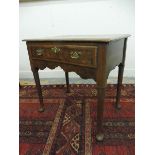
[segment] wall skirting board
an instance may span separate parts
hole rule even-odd
[[[39,70],[39,74],[40,78],[64,78],[65,74],[63,70],[60,69],[56,70],[51,70],[47,69],[49,70],[45,69],[47,70]],[[19,74],[19,78],[22,79],[33,78],[33,75],[31,71],[20,71]],[[124,77],[131,77],[131,78],[135,77],[135,70],[133,69],[125,69],[124,72]],[[118,73],[118,69],[113,70],[110,74],[109,77],[110,78],[117,77]],[[72,72],[70,72],[69,75],[70,78],[79,78],[79,77],[76,73]]]
[[[61,84],[65,83],[65,75],[64,71],[60,69],[55,70],[51,70],[47,69],[45,70],[40,70],[39,73],[42,84]],[[33,84],[33,75],[31,71],[20,71],[19,74],[20,72],[19,78],[21,82],[21,84]],[[76,73],[72,72],[69,73],[70,83],[78,83],[91,84],[95,83],[94,81],[90,79],[88,80],[84,80],[79,77]],[[123,83],[127,83],[126,84],[130,83],[134,84],[135,82],[134,73],[135,73],[134,69],[126,69],[125,68],[124,73]],[[110,74],[108,79],[108,83],[117,83],[117,79],[118,69],[114,69]]]

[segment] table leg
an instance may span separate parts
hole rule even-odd
[[[36,68],[32,70],[34,78],[36,85],[36,86],[38,93],[40,103],[40,107],[38,111],[41,112],[45,111],[44,110],[43,98],[42,93],[40,82],[38,71],[38,69]]]
[[[66,83],[67,87],[67,91],[65,92],[69,93],[70,92],[69,87],[69,77],[68,72],[65,72]]]
[[[22,87],[19,81],[19,89],[23,88]]]
[[[104,137],[103,133],[101,129],[102,129],[103,117],[104,105],[105,91],[105,87],[102,87],[98,88],[98,94],[97,109],[97,131],[96,138],[98,141],[102,141]]]
[[[117,89],[116,102],[116,108],[119,109],[121,108],[120,99],[121,94],[121,90],[122,82],[123,78],[124,66],[121,62],[119,66],[118,76]]]

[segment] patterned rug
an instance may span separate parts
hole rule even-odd
[[[97,93],[96,89],[96,85],[82,85],[84,84],[76,85],[72,84],[70,87],[71,92],[67,94],[65,93],[66,89],[66,85],[47,85],[42,86],[44,101],[46,109],[42,114],[37,111],[39,107],[38,100],[37,91],[35,86],[23,86],[20,90],[20,102],[19,106],[20,110],[20,122],[19,126],[20,134],[20,155],[134,155],[135,150],[134,141],[135,128],[134,119],[134,85],[130,85],[130,84],[122,86],[122,94],[121,101],[122,109],[119,111],[114,108],[116,92],[116,85],[107,85],[105,104],[104,119],[102,126],[103,126],[104,140],[101,142],[96,141],[95,137],[96,131],[96,107],[97,99],[96,97]]]

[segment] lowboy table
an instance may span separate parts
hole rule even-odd
[[[97,132],[96,137],[99,141],[103,140],[103,134],[101,131],[103,117],[104,103],[105,90],[108,76],[111,70],[112,70],[117,66],[119,67],[118,76],[118,80],[116,102],[116,108],[119,109],[121,108],[120,102],[121,88],[122,81],[125,62],[126,51],[127,39],[130,35],[126,35],[110,35],[88,36],[59,36],[51,38],[39,39],[26,39],[27,46],[31,68],[33,73],[36,85],[38,92],[40,103],[40,107],[39,111],[42,112],[44,111],[43,99],[38,71],[39,69],[43,70],[47,67],[53,69],[59,66],[65,71],[66,82],[67,86],[67,92],[69,92],[69,79],[68,72],[74,71],[82,78],[86,79],[91,78],[96,81],[98,94],[97,96],[98,100],[97,105]]]

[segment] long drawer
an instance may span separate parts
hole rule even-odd
[[[54,61],[62,63],[67,63],[76,65],[92,67],[96,67],[97,51],[97,47],[95,46],[91,46],[67,45],[46,45],[42,46],[36,45],[34,45],[30,47],[31,57],[33,59],[37,59],[50,61]]]

